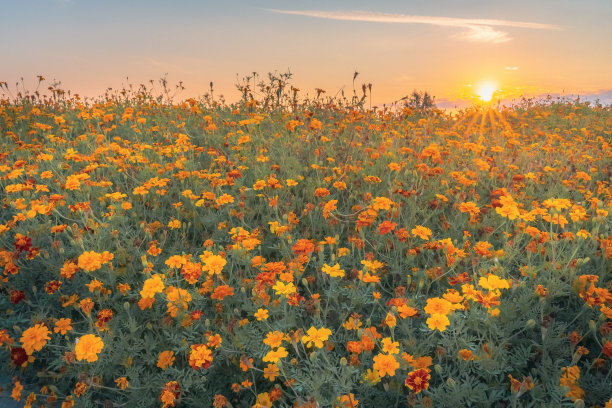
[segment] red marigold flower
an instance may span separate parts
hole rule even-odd
[[[425,369],[419,369],[409,373],[405,381],[405,385],[417,394],[423,390],[428,388],[429,384],[429,381],[431,377],[429,371]]]

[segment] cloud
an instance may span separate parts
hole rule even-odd
[[[503,69],[511,71],[515,71],[519,70],[519,68],[515,66],[507,66]]]
[[[528,22],[492,19],[478,19],[412,15],[358,11],[303,11],[267,9],[272,12],[281,14],[305,16],[309,17],[345,21],[352,21],[386,23],[413,24],[424,24],[440,26],[461,28],[465,30],[452,37],[474,42],[503,43],[512,39],[507,32],[499,30],[492,27],[505,27],[535,29],[558,30],[559,26],[548,24]]]

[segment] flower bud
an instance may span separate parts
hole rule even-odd
[[[442,374],[443,370],[442,366],[438,365],[440,364],[435,364],[434,366],[434,370],[437,372],[435,373]]]
[[[591,331],[596,332],[596,326],[594,320],[590,320],[589,323],[589,327]]]
[[[130,307],[130,303],[128,302],[124,302],[123,307],[125,311],[129,311]]]
[[[456,383],[454,379],[450,377],[449,377],[446,382],[446,384],[450,387],[455,387]]]
[[[526,327],[527,329],[531,329],[531,328],[535,327],[536,323],[537,322],[533,319],[529,319],[526,323]]]
[[[574,403],[574,407],[577,408],[584,408],[585,406],[585,404],[583,400],[581,399],[577,399]]]
[[[347,365],[347,361],[345,357],[342,357],[340,360],[340,364],[341,366],[345,366]]]

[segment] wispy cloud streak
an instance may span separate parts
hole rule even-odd
[[[431,25],[462,28],[466,30],[453,36],[454,37],[470,41],[477,42],[503,43],[512,39],[507,32],[495,29],[492,27],[504,27],[551,30],[557,30],[561,28],[555,25],[531,22],[516,21],[493,19],[480,19],[426,16],[371,12],[357,11],[302,11],[269,9],[269,11],[281,14],[295,15],[326,19],[345,21],[353,21],[383,23],[416,24],[426,24]]]

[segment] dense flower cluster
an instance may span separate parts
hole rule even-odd
[[[317,99],[281,108],[272,99],[257,101],[247,91],[242,102],[229,106],[210,100],[163,103],[144,92],[129,97],[127,92],[88,104],[79,99],[0,101],[0,364],[12,398],[30,405],[43,401],[66,408],[111,402],[118,406],[308,407],[427,406],[487,406],[612,405],[609,377],[612,369],[611,214],[612,109],[570,102],[526,104],[499,110],[470,109],[453,115],[398,109],[367,110],[318,95]]]

